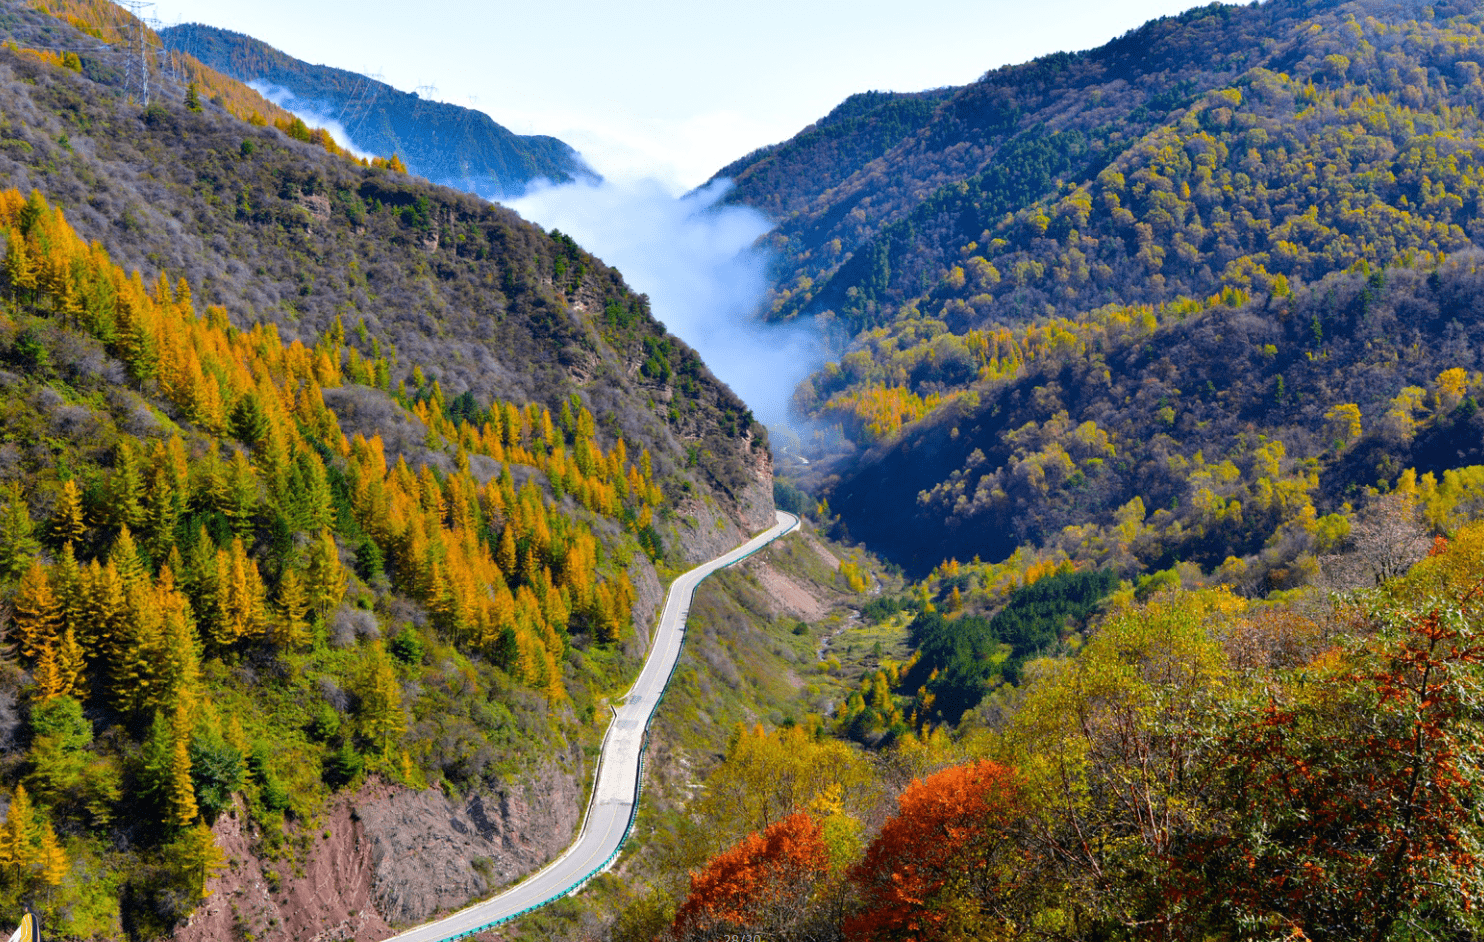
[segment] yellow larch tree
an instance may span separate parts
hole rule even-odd
[[[382,758],[391,756],[391,747],[406,729],[406,717],[402,707],[402,691],[391,659],[378,638],[368,646],[358,685],[364,728],[368,737],[380,746]]]
[[[287,567],[279,583],[278,602],[272,629],[272,640],[275,645],[290,650],[300,650],[310,641],[307,618],[310,610],[310,600],[302,579],[296,569]]]
[[[33,560],[22,576],[13,604],[14,610],[14,631],[21,654],[28,659],[36,657],[43,648],[55,642],[61,620],[60,606],[52,589],[46,567],[38,560]]]
[[[332,532],[326,527],[310,545],[307,574],[307,589],[311,606],[315,613],[322,618],[339,606],[346,590],[346,574],[340,562],[339,551]]]
[[[63,482],[53,509],[50,527],[51,533],[59,544],[74,543],[81,543],[86,533],[81,493],[75,480],[69,479]]]
[[[166,800],[169,822],[173,827],[182,829],[191,827],[199,817],[199,810],[194,792],[194,786],[191,775],[192,766],[189,751],[189,742],[192,728],[187,707],[183,704],[177,707],[172,728],[172,742],[166,787]]]
[[[63,677],[54,644],[48,643],[40,649],[33,672],[33,681],[35,686],[34,699],[44,702],[69,692],[69,686]]]

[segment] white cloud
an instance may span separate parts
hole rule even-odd
[[[543,134],[557,137],[579,151],[590,166],[603,177],[628,184],[659,182],[674,196],[703,184],[725,165],[756,148],[759,140],[770,142],[784,140],[799,129],[791,123],[766,124],[733,110],[710,110],[682,118],[665,118],[615,114],[607,116],[548,108],[533,112],[503,106],[497,113],[489,109],[492,118],[517,134]]]
[[[767,259],[755,242],[772,227],[766,218],[752,209],[720,204],[731,183],[722,181],[682,197],[673,196],[665,185],[652,179],[630,182],[579,183],[558,187],[542,186],[509,204],[525,217],[549,228],[559,229],[618,270],[633,289],[648,294],[654,315],[701,354],[707,365],[743,399],[761,421],[771,425],[787,423],[789,399],[797,383],[824,362],[818,337],[810,325],[773,325],[756,318],[765,292]]]
[[[339,122],[328,116],[329,108],[321,103],[312,103],[299,99],[290,91],[281,87],[254,81],[247,84],[274,104],[302,119],[310,128],[327,130],[339,145],[359,158],[369,158],[375,155],[364,152],[355,146],[346,130]]]

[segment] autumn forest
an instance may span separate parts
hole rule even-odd
[[[723,167],[731,200],[773,217],[767,319],[817,329],[833,356],[793,391],[796,426],[768,430],[614,270],[563,233],[417,176],[396,153],[369,158],[165,41],[147,106],[122,39],[146,28],[105,0],[4,0],[0,24],[0,926],[32,910],[57,939],[378,939],[491,895],[558,855],[576,833],[611,716],[643,664],[668,583],[772,523],[775,506],[803,517],[800,530],[703,584],[690,608],[684,650],[644,753],[645,784],[623,855],[581,892],[493,930],[499,939],[655,940],[1462,940],[1480,937],[1484,840],[1484,275],[1484,6],[1302,0],[1207,6],[1149,23],[1099,48],[996,69],[962,88],[856,94],[796,136]],[[292,60],[229,33],[235,69]]]

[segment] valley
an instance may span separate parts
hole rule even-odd
[[[652,181],[606,180],[562,140],[346,69],[319,65],[214,24],[155,26],[104,0],[0,0],[0,925],[34,911],[47,939],[530,940],[673,942],[747,936],[779,940],[1460,939],[1477,937],[1484,741],[1475,706],[1484,681],[1478,588],[1484,578],[1484,298],[1481,293],[1484,5],[1325,0],[1211,4],[1137,25],[1097,47],[993,67],[965,85],[852,94],[791,138],[753,150],[681,196]]]

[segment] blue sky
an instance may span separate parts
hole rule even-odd
[[[617,180],[655,179],[674,193],[698,185],[724,164],[758,147],[790,137],[853,92],[877,89],[905,91],[970,82],[991,68],[1051,52],[1094,47],[1150,19],[1188,9],[1191,0],[1122,0],[1110,4],[1075,0],[915,0],[759,0],[721,5],[652,0],[637,4],[578,0],[568,3],[447,0],[365,0],[353,5],[323,0],[160,0],[155,11],[163,25],[195,21],[251,34],[299,58],[384,77],[403,91],[435,85],[438,98],[479,108],[514,131],[557,135],[582,151],[600,172]]]

